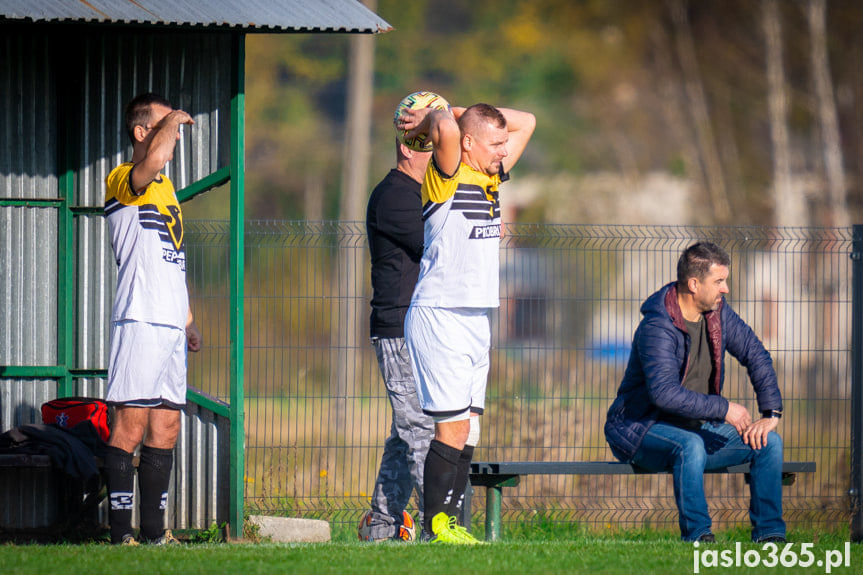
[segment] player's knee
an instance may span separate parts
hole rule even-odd
[[[151,428],[148,432],[147,436],[144,442],[147,446],[159,449],[173,449],[176,443],[178,432],[167,429]]]
[[[127,432],[122,429],[115,428],[112,431],[108,442],[110,446],[118,448],[129,453],[134,452],[137,447],[143,440],[143,431],[138,433],[132,432]]]
[[[462,449],[468,439],[470,431],[470,424],[467,418],[458,420],[440,421],[435,421],[435,439],[447,445],[454,447],[458,449]]]
[[[146,427],[145,420],[138,416],[138,413],[127,409],[116,410],[109,440],[109,444],[129,452],[133,452],[143,439]]]
[[[181,428],[180,416],[179,411],[163,409],[151,409],[147,435],[145,442],[148,446],[161,449],[170,449],[174,447]]]
[[[768,434],[767,445],[771,445],[782,450],[783,446],[783,441],[781,437],[778,433],[774,431],[770,431]]]

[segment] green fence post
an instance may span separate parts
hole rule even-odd
[[[76,130],[76,121],[79,117],[76,105],[67,88],[70,84],[62,79],[71,80],[73,67],[65,67],[61,80],[57,82],[57,97],[60,119],[58,123],[58,190],[61,202],[57,209],[57,353],[55,362],[65,368],[63,376],[58,379],[57,397],[66,397],[74,395],[74,383],[69,371],[74,366],[75,356],[75,322],[74,318],[75,300],[75,279],[76,257],[74,239],[74,227],[75,217],[72,209],[75,197],[76,144],[74,135]]]
[[[245,454],[244,415],[244,195],[244,93],[245,37],[242,32],[232,36],[232,52],[234,60],[232,66],[231,123],[231,157],[230,162],[231,180],[230,215],[231,219],[230,246],[230,373],[231,381],[230,399],[231,409],[231,451],[230,460],[231,493],[229,514],[231,537],[242,538],[244,515],[244,458]]]
[[[851,406],[851,487],[849,491],[851,503],[850,532],[850,539],[855,542],[863,541],[863,487],[863,225],[854,225],[853,229],[852,266],[852,308],[851,321],[852,327],[851,356],[850,360],[852,373]]]

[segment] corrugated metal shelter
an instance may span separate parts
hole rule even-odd
[[[247,0],[242,3],[212,0],[206,2],[161,0],[0,0],[0,14],[4,20],[38,23],[62,22],[130,25],[134,24],[251,32],[329,32],[372,33],[389,31],[392,27],[356,0]]]
[[[108,329],[116,272],[102,211],[105,177],[111,168],[132,155],[121,123],[124,105],[143,91],[157,91],[194,116],[195,129],[184,131],[168,171],[182,202],[219,185],[230,184],[232,231],[230,256],[231,332],[231,397],[214,399],[190,390],[174,473],[174,528],[206,528],[213,522],[228,521],[233,536],[241,535],[243,515],[243,253],[244,93],[245,35],[252,32],[379,33],[392,28],[357,0],[251,0],[244,2],[169,0],[0,0],[0,431],[40,419],[39,406],[51,398],[76,395],[105,396]]]

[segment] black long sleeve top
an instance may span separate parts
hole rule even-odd
[[[370,332],[372,337],[404,337],[404,320],[418,276],[423,247],[423,230],[421,196],[421,184],[397,169],[393,169],[374,189],[369,199],[367,210],[366,223],[371,259],[371,278],[373,293],[371,304]]]

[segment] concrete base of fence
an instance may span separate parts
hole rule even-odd
[[[274,542],[328,542],[331,538],[329,522],[321,520],[264,516],[260,515],[249,515],[249,521],[260,528],[259,533],[261,537],[269,537]]]

